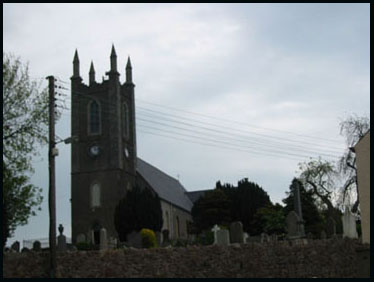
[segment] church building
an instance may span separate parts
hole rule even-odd
[[[72,215],[72,242],[83,241],[90,241],[96,245],[100,240],[100,232],[101,228],[106,228],[108,238],[118,238],[114,223],[114,210],[120,199],[126,196],[126,192],[136,187],[152,189],[160,197],[163,217],[163,225],[162,230],[169,230],[169,238],[187,238],[187,228],[188,222],[192,221],[191,214],[193,203],[187,191],[179,181],[145,161],[137,157],[134,85],[132,77],[132,67],[129,57],[125,69],[125,81],[121,83],[117,65],[117,56],[113,45],[110,57],[110,70],[105,74],[109,77],[100,83],[95,80],[95,72],[93,62],[90,66],[88,84],[84,83],[80,74],[78,51],[75,52],[73,63],[73,75],[71,79],[71,136],[78,137],[77,141],[72,143],[71,152],[71,193]]]

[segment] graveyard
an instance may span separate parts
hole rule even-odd
[[[369,259],[370,245],[361,242],[347,233],[338,235],[327,233],[323,239],[314,239],[300,235],[297,225],[300,220],[293,213],[288,227],[290,232],[285,239],[281,239],[276,236],[263,233],[259,236],[251,236],[244,232],[240,222],[232,222],[229,229],[222,229],[217,225],[213,226],[212,231],[214,238],[213,243],[207,245],[195,244],[191,241],[179,245],[172,242],[159,242],[159,247],[151,248],[134,247],[127,244],[119,244],[115,246],[107,242],[100,242],[99,249],[79,250],[74,246],[67,244],[62,227],[59,228],[56,277],[65,278],[101,277],[142,278],[248,278],[344,278],[365,277],[369,275]],[[41,249],[40,242],[36,241],[31,250],[27,249],[19,250],[19,243],[12,246],[13,251],[4,253],[3,272],[5,277],[31,277],[36,278],[49,277],[49,254],[48,249]]]

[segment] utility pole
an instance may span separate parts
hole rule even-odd
[[[56,278],[56,201],[55,190],[56,192],[55,183],[55,157],[58,153],[55,147],[55,84],[55,80],[54,76],[49,76],[47,77],[49,84],[49,204],[50,224],[49,235],[50,257],[50,274],[52,278]]]

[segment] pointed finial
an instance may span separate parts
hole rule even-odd
[[[112,44],[111,57],[114,56],[112,57],[116,56],[116,54],[114,44]]]
[[[75,53],[73,61],[73,77],[80,77],[79,70],[79,63],[78,52],[76,48]]]
[[[130,84],[134,83],[132,81],[132,68],[130,58],[130,56],[128,56],[128,59],[126,67],[126,83]]]
[[[126,69],[131,68],[132,68],[131,63],[130,56],[128,56],[128,61],[127,62]]]
[[[112,48],[110,58],[110,63],[111,67],[110,72],[118,73],[117,72],[117,56],[115,51],[114,44],[112,44]]]
[[[90,69],[89,73],[95,73],[93,61],[91,61]]]
[[[89,74],[89,85],[93,85],[91,84],[95,83],[95,72],[93,62],[92,60],[91,63]]]
[[[79,61],[78,52],[76,48],[75,52],[73,62]]]

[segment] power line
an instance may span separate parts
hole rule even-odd
[[[212,142],[215,144],[222,144],[232,146],[236,148],[243,148],[262,151],[268,153],[274,153],[283,155],[287,155],[299,157],[308,158],[309,156],[282,151],[267,148],[255,147],[240,145],[218,140],[216,139],[211,139],[206,137],[202,137],[190,134],[186,134],[167,130],[157,127],[147,126],[149,125],[138,124],[142,127],[144,127],[159,131],[163,131],[164,132],[178,135],[186,137],[202,139],[202,140]],[[335,156],[330,156],[330,158],[338,158]],[[250,152],[254,152],[256,151],[252,151]]]
[[[243,152],[260,155],[271,156],[279,158],[281,156],[268,153],[261,153],[254,151],[243,150],[239,148],[236,148],[219,145],[212,144],[201,142],[195,140],[191,140],[178,137],[175,136],[165,135],[144,130],[137,130],[140,132],[157,136],[165,137],[170,139],[177,140],[185,141],[185,142],[197,144],[211,147],[222,148],[237,151]],[[298,158],[294,158],[286,156],[282,156],[283,159],[287,159],[291,160],[300,161],[300,159]]]
[[[171,119],[162,116],[160,117],[156,117],[162,119],[176,123],[184,124],[190,126],[195,126],[201,128],[203,128],[210,131],[219,132],[226,134],[228,134],[228,133],[221,130],[213,129],[204,127]],[[296,144],[288,144],[277,141],[275,141],[271,140],[270,143],[283,145],[284,146],[293,146],[293,148],[300,148],[308,150],[308,148],[303,147],[295,145]],[[305,142],[296,140],[287,140],[287,142],[291,142],[294,143],[299,144],[303,143],[312,145],[314,147],[320,147],[320,146],[314,143]],[[236,129],[234,129],[223,126],[219,128],[225,128],[233,131],[247,133],[245,134],[263,135]],[[230,133],[230,135],[233,135],[238,136],[242,138],[251,138],[251,140],[259,140],[263,141],[262,139],[251,136],[234,134]],[[323,150],[327,152],[335,153],[339,153],[342,151],[337,149],[329,150],[331,149],[326,149],[326,145],[322,150]],[[205,125],[205,124],[212,125],[218,127],[220,126],[218,126],[210,123],[200,122]],[[152,117],[154,116],[148,114],[142,113],[144,115]],[[266,136],[268,138],[273,139],[277,137],[274,137]],[[142,111],[145,108],[141,108]],[[192,119],[188,119],[186,120],[190,120]],[[281,139],[283,138],[279,138],[277,139]],[[176,117],[179,118],[181,117]]]
[[[243,122],[226,119],[219,118],[199,113],[197,113],[180,109],[168,106],[153,103],[136,98],[137,101],[148,104],[172,110],[174,111],[183,112],[190,114],[196,115],[208,118],[227,122],[231,123],[235,123],[244,125],[248,127],[251,127],[263,130],[276,131],[281,133],[290,134],[302,137],[307,138],[319,139],[323,141],[335,143],[338,141],[336,140],[335,140],[327,138],[323,138],[315,136],[308,135],[295,133],[293,132],[276,129],[261,127],[248,124]]]

